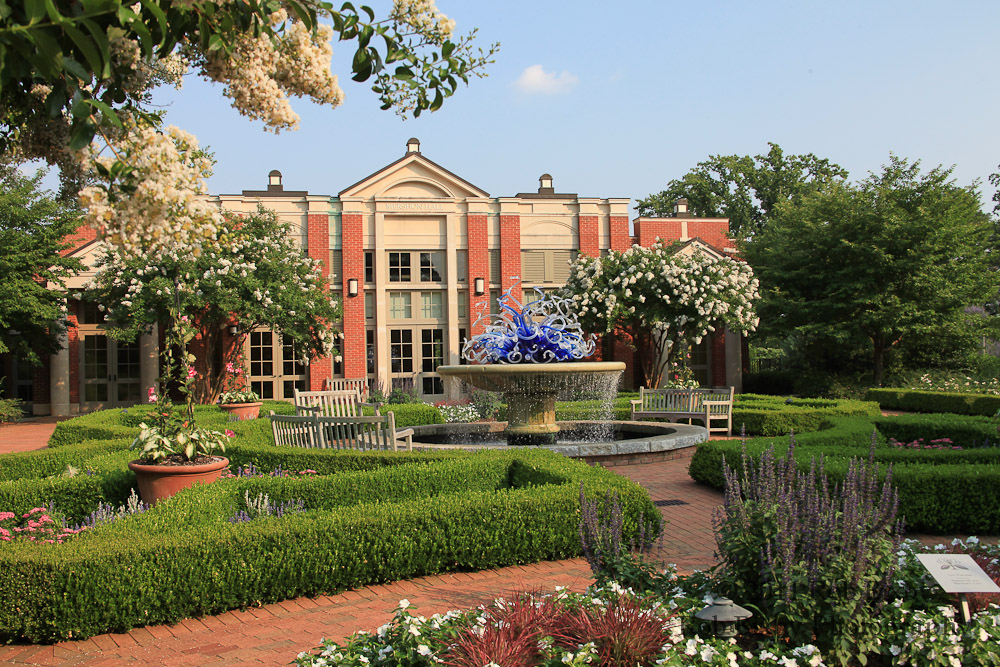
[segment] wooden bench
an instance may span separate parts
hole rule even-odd
[[[269,414],[275,445],[315,448],[398,451],[402,440],[407,451],[412,451],[413,428],[396,430],[394,413],[378,416],[328,417],[313,415],[276,415],[273,411]]]
[[[297,415],[314,415],[324,417],[357,417],[364,416],[362,408],[367,407],[372,408],[376,416],[380,416],[380,404],[374,403],[362,402],[360,393],[357,389],[314,391],[301,391],[294,388],[293,397]]]
[[[672,421],[682,419],[703,419],[709,434],[716,432],[732,435],[732,412],[734,387],[711,389],[701,388],[649,389],[640,387],[640,399],[631,401],[631,419],[664,418]],[[725,427],[719,426],[713,428],[712,423],[722,421],[726,422]]]
[[[369,397],[369,385],[367,379],[325,378],[323,385],[323,389],[327,391],[342,391],[357,390],[362,397]]]

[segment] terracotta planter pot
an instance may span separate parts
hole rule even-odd
[[[219,407],[230,415],[230,421],[237,421],[258,418],[260,408],[263,402],[254,402],[250,403],[244,403],[222,404]]]
[[[217,457],[218,460],[206,464],[184,465],[160,465],[146,464],[136,460],[128,464],[129,469],[135,473],[140,496],[143,501],[153,506],[160,500],[170,497],[181,490],[192,486],[197,483],[210,483],[219,478],[221,471],[229,465],[229,460],[224,457]]]

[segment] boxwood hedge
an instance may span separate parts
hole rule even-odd
[[[12,541],[0,553],[0,639],[42,641],[84,637],[290,598],[336,592],[354,587],[453,570],[490,568],[579,555],[580,488],[590,497],[613,489],[626,509],[626,534],[634,534],[639,516],[657,523],[660,516],[643,488],[621,476],[544,450],[424,453],[362,452],[278,448],[271,443],[266,419],[229,424],[237,433],[226,453],[234,464],[317,470],[314,476],[232,478],[185,490],[145,513],[89,530],[60,546]],[[134,455],[126,449],[130,437],[72,443],[71,438],[91,431],[66,429],[62,446],[49,450],[0,457],[0,510],[55,501],[56,508],[79,518],[96,508],[98,501],[122,503],[135,480],[124,464]],[[244,494],[266,493],[273,501],[303,499],[306,512],[239,523],[229,522]],[[93,428],[128,429],[120,415],[87,416]],[[81,471],[74,475],[63,474],[69,464]]]
[[[867,391],[866,400],[876,401],[882,409],[928,413],[947,413],[971,415],[994,416],[1000,408],[1000,395],[892,388],[874,388]]]
[[[836,482],[843,480],[850,458],[868,457],[873,451],[875,460],[883,464],[883,474],[891,464],[895,483],[900,495],[900,511],[909,530],[933,533],[997,534],[1000,530],[1000,448],[992,447],[951,450],[899,448],[888,445],[885,432],[920,434],[927,441],[949,435],[949,423],[958,418],[948,415],[923,416],[923,431],[916,420],[900,421],[901,417],[868,419],[860,418],[833,418],[821,431],[794,436],[795,454],[799,467],[806,470],[814,458],[823,457],[831,479]],[[774,446],[778,454],[786,454],[790,438],[751,438],[744,443],[737,441],[716,441],[699,445],[690,464],[689,473],[694,480],[723,489],[722,462],[724,458],[732,466],[738,466],[744,451],[750,458],[758,457],[767,447]]]

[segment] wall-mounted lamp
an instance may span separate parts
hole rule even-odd
[[[474,291],[476,296],[481,296],[485,294],[485,280],[481,277],[477,277],[474,281]]]
[[[235,336],[237,334],[238,330],[237,326],[233,325],[228,327],[228,331],[230,335],[234,335]]]
[[[352,278],[348,280],[348,297],[356,297],[359,292],[359,288],[358,279]]]

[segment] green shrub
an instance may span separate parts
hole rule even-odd
[[[402,428],[430,424],[441,424],[446,422],[438,407],[422,403],[385,404],[381,409],[382,415],[392,411],[395,415],[396,428]]]
[[[879,430],[885,437],[906,443],[921,439],[926,443],[943,438],[951,439],[953,445],[965,448],[994,446],[998,443],[997,422],[990,417],[958,415],[952,414],[912,414],[877,418],[873,420]]]
[[[614,490],[627,510],[626,532],[634,531],[640,517],[649,523],[659,516],[644,489],[619,475],[542,450],[521,450],[435,457],[315,450],[309,453],[339,462],[331,467],[346,470],[369,466],[369,470],[312,478],[258,478],[225,480],[185,490],[141,515],[98,527],[63,545],[10,544],[0,552],[0,637],[41,641],[85,637],[109,631],[123,632],[137,625],[165,622],[299,596],[330,593],[354,587],[453,570],[482,569],[579,555],[578,527],[581,483],[588,496]],[[306,511],[281,518],[266,517],[234,525],[226,521],[246,491],[266,494],[276,502],[295,497],[306,501]],[[64,490],[49,486],[64,501],[109,495],[95,476],[66,478]],[[97,468],[123,464],[128,452],[114,452],[96,457]],[[263,452],[266,447],[249,443],[244,449]],[[236,457],[244,447],[233,444]]]
[[[0,398],[0,424],[15,422],[21,419],[24,414],[22,408],[22,401],[17,398]]]
[[[993,416],[1000,410],[1000,396],[992,394],[962,393],[939,391],[885,388],[874,388],[867,391],[866,399],[878,402],[882,409],[927,413],[948,413],[970,415]]]

